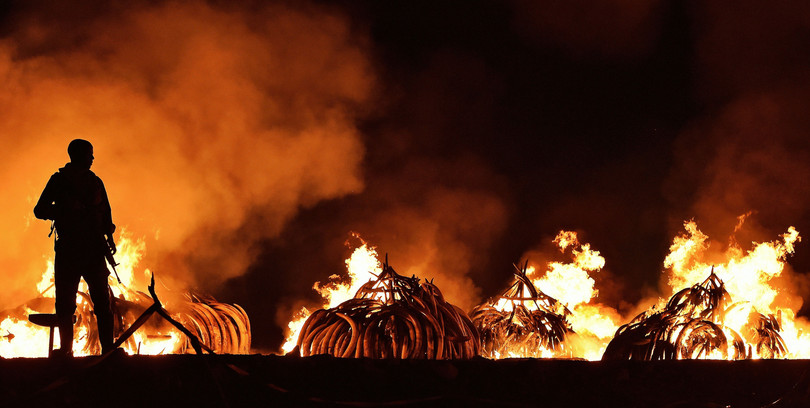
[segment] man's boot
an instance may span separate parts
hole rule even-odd
[[[60,348],[52,351],[52,355],[59,357],[72,357],[73,353],[72,348],[74,330],[73,327],[73,316],[71,315],[66,318],[59,317],[57,327],[59,328]]]

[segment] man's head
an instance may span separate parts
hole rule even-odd
[[[68,150],[68,154],[72,163],[76,166],[86,169],[90,169],[94,160],[92,144],[88,141],[81,139],[75,139],[69,143]]]

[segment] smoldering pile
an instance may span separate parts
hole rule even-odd
[[[527,262],[522,268],[515,266],[514,281],[510,287],[500,295],[475,308],[472,313],[472,320],[481,337],[482,355],[486,357],[495,358],[514,356],[525,357],[556,357],[570,354],[566,342],[567,337],[573,332],[567,318],[570,313],[566,307],[553,298],[538,290],[526,275]]]
[[[620,359],[645,360],[694,359],[709,357],[740,360],[752,358],[754,354],[764,358],[776,358],[786,355],[787,351],[784,341],[779,333],[781,329],[780,320],[774,315],[765,315],[752,309],[741,332],[736,331],[724,323],[728,313],[743,306],[745,302],[733,303],[721,280],[712,270],[709,277],[703,282],[681,290],[671,297],[663,310],[651,313],[644,312],[635,317],[631,322],[620,327],[604,353],[603,360]]]
[[[416,359],[468,359],[479,355],[479,336],[470,319],[463,310],[447,302],[436,285],[426,280],[422,282],[415,276],[408,278],[397,274],[386,261],[379,275],[362,286],[352,298],[331,309],[319,309],[311,314],[300,331],[296,347],[302,356],[328,354],[338,357]]]

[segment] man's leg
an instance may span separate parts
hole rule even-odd
[[[76,297],[79,283],[81,276],[75,269],[75,265],[71,265],[70,258],[57,252],[55,258],[55,272],[54,276],[55,292],[56,299],[55,304],[57,320],[60,336],[60,349],[63,354],[68,354],[72,352],[74,316],[76,308]]]
[[[112,350],[113,342],[113,316],[110,301],[110,293],[108,283],[108,272],[102,263],[103,271],[97,268],[97,273],[88,274],[84,277],[88,285],[94,311],[97,321],[99,338],[102,349],[102,354]]]

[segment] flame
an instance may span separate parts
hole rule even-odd
[[[769,316],[774,316],[781,329],[779,333],[787,346],[787,358],[810,358],[810,336],[802,327],[808,323],[796,319],[794,310],[777,300],[780,290],[790,294],[790,288],[778,288],[774,279],[780,276],[785,270],[785,259],[795,251],[795,243],[802,241],[799,232],[792,226],[775,241],[761,243],[753,242],[751,249],[745,250],[731,237],[726,250],[718,251],[713,248],[708,236],[698,229],[696,221],[684,221],[685,233],[675,237],[664,263],[669,272],[668,283],[672,294],[706,278],[712,271],[723,281],[735,307],[729,307],[723,318],[723,324],[727,329],[740,333],[752,352],[752,358],[760,358],[755,344],[751,344],[745,335],[752,331],[750,317],[754,312]],[[749,213],[740,217],[734,231],[738,232]],[[733,358],[715,352],[706,358]]]
[[[621,317],[615,309],[599,304],[594,300],[598,295],[598,291],[595,287],[595,281],[589,274],[598,272],[605,266],[605,259],[587,243],[580,243],[575,231],[560,231],[553,241],[562,253],[568,252],[572,258],[570,262],[549,262],[542,274],[538,273],[538,268],[531,266],[527,269],[527,274],[538,289],[557,300],[571,311],[568,320],[576,335],[576,356],[591,360],[599,360],[608,343],[618,328]]]
[[[313,287],[322,297],[328,301],[324,308],[333,308],[349,299],[353,298],[356,292],[367,282],[379,275],[382,271],[382,266],[378,259],[378,255],[375,247],[371,247],[356,234],[352,236],[361,240],[362,245],[354,250],[349,259],[345,260],[349,279],[349,283],[339,283],[340,276],[336,275],[330,276],[331,281],[325,285],[321,286],[320,282],[316,282]]]
[[[0,322],[0,356],[5,358],[14,357],[47,357],[47,348],[41,345],[47,345],[49,337],[48,329],[31,324],[27,319],[14,317],[9,316]],[[31,309],[26,308],[25,314],[32,313]]]
[[[347,268],[348,282],[341,282],[340,275],[333,275],[329,277],[330,281],[323,285],[319,281],[313,285],[313,289],[321,295],[325,302],[318,309],[331,309],[352,298],[363,285],[375,278],[382,272],[382,266],[378,258],[376,247],[370,246],[356,233],[351,233],[352,237],[360,241],[361,245],[354,250],[351,255],[345,262]],[[308,308],[304,307],[294,314],[293,320],[288,323],[288,333],[282,348],[283,353],[288,353],[294,349],[300,332],[304,324],[311,313]],[[377,296],[385,296],[383,291]],[[346,245],[351,245],[347,240]]]
[[[7,316],[0,323],[0,357],[47,357],[49,328],[30,323],[27,318],[30,313],[53,313],[54,285],[53,281],[54,263],[52,258],[46,261],[46,268],[37,287],[41,296],[29,302],[32,306],[25,305],[7,312]],[[115,273],[111,273],[108,282],[122,314],[123,329],[129,326],[154,301],[147,295],[129,288],[145,286],[146,279],[152,275],[148,268],[141,273],[135,273],[145,251],[144,239],[135,239],[123,228],[115,257],[119,264],[116,268],[122,283],[117,280]],[[142,354],[151,355],[181,352],[187,349],[187,339],[177,328],[158,319],[152,318],[121,346],[129,354]],[[77,356],[93,355],[98,349],[95,321],[86,283],[81,281],[77,298],[77,323],[74,330],[73,354]],[[247,317],[242,313],[242,309],[218,305],[210,318],[217,319],[216,312],[227,314],[240,330],[249,331]],[[234,347],[246,352],[249,345],[249,333],[239,333],[240,340],[227,339],[232,352]],[[196,308],[197,313],[210,313],[202,309],[204,302],[191,301],[177,306]],[[191,324],[197,324],[192,316],[181,313],[176,318]],[[161,299],[164,308],[171,309],[173,305],[172,299]],[[54,328],[54,339],[59,339],[58,328]],[[208,331],[204,328],[198,328],[198,335]]]
[[[493,321],[486,305],[479,306],[473,313],[473,320],[483,325],[482,330],[493,330],[495,351],[490,356],[495,358],[510,357],[573,357],[598,360],[618,327],[621,317],[616,310],[598,303],[594,300],[598,295],[594,279],[589,275],[601,270],[605,264],[605,259],[587,243],[581,245],[574,231],[560,231],[553,241],[559,251],[572,257],[569,262],[549,261],[542,270],[536,265],[525,265],[523,271],[518,273],[516,283],[491,305],[498,312],[511,313],[519,309],[526,309],[517,315],[513,313],[509,324],[516,325],[530,333],[543,328],[525,327],[518,317],[541,310],[539,316],[546,321],[546,331],[555,341],[543,340],[538,343],[532,336],[502,338],[501,328],[489,328],[487,324],[503,325],[497,317]],[[553,345],[554,349],[545,348],[546,343]]]

